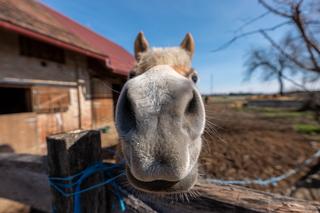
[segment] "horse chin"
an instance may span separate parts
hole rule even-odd
[[[130,168],[126,165],[126,170],[127,178],[130,184],[136,189],[145,192],[155,194],[173,194],[178,193],[187,192],[195,185],[196,181],[197,183],[198,171],[196,164],[194,167],[187,176],[182,179],[178,181],[154,180],[156,181],[141,181],[134,177],[134,175],[130,172]]]

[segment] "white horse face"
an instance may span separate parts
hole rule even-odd
[[[178,58],[185,54],[184,60],[187,57],[191,66],[191,54],[186,50],[182,48],[154,49],[148,53],[148,45],[144,44],[146,54],[152,54],[161,61],[167,57],[172,57],[167,60],[168,64],[149,64],[143,60],[148,59],[152,59],[152,56],[142,54],[136,50],[138,60],[151,67],[145,71],[139,64],[135,72],[139,74],[127,82],[122,91],[117,105],[116,118],[117,128],[118,132],[121,137],[121,145],[123,154],[126,161],[126,171],[129,182],[135,187],[141,190],[150,192],[171,193],[179,192],[188,190],[195,184],[198,175],[197,168],[197,163],[201,148],[201,136],[204,130],[205,118],[205,112],[201,97],[195,85],[195,72],[184,64],[171,64],[172,61],[179,62]],[[138,42],[146,41],[145,38],[140,36]],[[193,39],[188,35],[189,39]]]

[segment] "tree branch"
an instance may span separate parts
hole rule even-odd
[[[267,10],[277,15],[287,18],[291,18],[291,14],[286,13],[276,9],[276,8],[273,7],[268,4],[263,0],[258,0],[260,4],[264,6]]]
[[[217,52],[227,48],[228,47],[233,43],[238,40],[242,38],[256,34],[259,34],[261,30],[266,31],[273,31],[279,28],[292,23],[291,21],[286,21],[284,22],[283,22],[274,26],[267,28],[255,30],[243,33],[234,37],[230,40],[219,47],[211,51],[212,52]]]
[[[311,71],[318,73],[320,73],[320,70],[314,67],[309,67],[307,66],[303,63],[297,59],[293,57],[281,48],[264,30],[260,30],[260,32],[264,37],[265,38],[269,41],[271,45],[275,48],[288,59],[292,61],[294,64],[303,69]]]
[[[270,11],[267,11],[263,13],[252,19],[251,19],[243,24],[234,31],[235,35],[236,34],[246,27],[247,26],[263,18],[269,14],[270,14]]]
[[[313,53],[312,49],[314,49],[320,56],[320,47],[317,46],[307,35],[305,29],[303,20],[301,16],[300,5],[301,4],[296,4],[298,5],[293,6],[293,16],[292,18],[295,23],[297,28],[305,42],[306,47],[308,52],[310,56],[310,60],[311,60],[315,68],[320,69],[319,65]]]

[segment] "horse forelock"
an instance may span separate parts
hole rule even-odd
[[[165,48],[152,48],[147,51],[140,54],[140,59],[137,63],[133,71],[137,73],[135,74],[141,74],[146,71],[155,66],[160,65],[168,65],[175,69],[179,74],[185,75],[190,72],[191,66],[191,57],[188,53],[188,52],[183,49],[179,47],[169,47]]]

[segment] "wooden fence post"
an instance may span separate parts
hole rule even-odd
[[[80,172],[89,166],[96,163],[102,162],[102,157],[100,133],[101,132],[93,130],[87,131],[79,131],[63,134],[59,134],[47,137],[48,159],[48,168],[49,176],[56,177],[65,177],[73,175]],[[81,212],[86,213],[88,212],[93,213],[106,213],[106,200],[105,187],[99,187],[99,188],[88,191],[80,195],[80,205]],[[52,187],[51,186],[53,211],[59,213],[65,212],[72,213],[74,208],[74,201],[73,196],[65,197]],[[89,177],[81,184],[81,188],[85,188],[101,182],[103,181],[103,174],[99,173],[95,173]],[[69,190],[68,192],[73,192]]]

